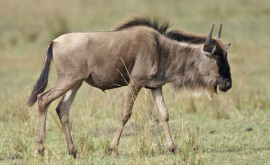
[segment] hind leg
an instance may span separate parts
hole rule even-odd
[[[42,154],[44,150],[45,135],[46,127],[46,122],[47,110],[51,102],[53,101],[64,94],[75,85],[79,82],[74,80],[59,79],[54,87],[47,91],[39,95],[38,96],[39,115],[39,134],[38,141],[39,145],[38,148],[38,152]]]
[[[76,94],[82,83],[81,82],[77,84],[65,94],[62,98],[62,99],[58,105],[56,109],[56,111],[60,120],[64,131],[67,144],[70,156],[71,155],[73,155],[74,158],[76,158],[76,150],[74,146],[72,138],[70,133],[69,124],[69,113],[70,107],[74,99]]]

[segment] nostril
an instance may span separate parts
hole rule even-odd
[[[231,88],[231,82],[230,81],[226,81],[225,86],[229,88],[230,86]]]

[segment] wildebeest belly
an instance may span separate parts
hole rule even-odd
[[[107,67],[103,65],[104,66],[97,66],[93,67],[90,72],[88,77],[85,81],[89,84],[102,90],[106,90],[128,85],[130,79],[129,76],[129,71],[124,66],[114,65],[116,66]]]

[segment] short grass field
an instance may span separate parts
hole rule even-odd
[[[207,164],[225,164],[270,164],[270,46],[270,0],[205,0],[192,0],[188,1],[178,0],[122,0],[118,1],[110,0],[67,0],[63,1],[47,0],[30,0],[26,1],[16,0],[0,0],[0,164]],[[110,158],[109,146],[120,121],[127,87],[110,90],[105,93],[86,84],[81,87],[71,108],[70,115],[70,126],[74,142],[79,154],[77,159],[73,159],[68,153],[64,135],[55,109],[59,99],[52,103],[48,110],[47,123],[47,134],[44,157],[37,154],[38,116],[38,111],[36,103],[32,108],[26,106],[26,102],[35,83],[41,71],[45,54],[49,41],[64,33],[73,32],[107,31],[127,18],[135,15],[144,15],[160,17],[164,21],[169,20],[173,26],[169,29],[181,29],[188,32],[195,32],[201,34],[207,34],[212,24],[223,23],[222,40],[226,43],[233,43],[228,52],[228,60],[231,67],[233,86],[231,90],[226,93],[219,92],[210,102],[205,94],[197,98],[193,97],[187,92],[177,92],[168,84],[164,86],[165,100],[170,113],[170,123],[173,139],[181,152],[175,155],[168,152],[159,116],[149,90],[143,89],[136,101],[132,116],[125,128],[119,146],[119,158]],[[54,64],[52,64],[48,88],[52,87],[56,80]]]

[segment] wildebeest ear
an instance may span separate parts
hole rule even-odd
[[[228,50],[231,45],[231,43],[227,44],[225,44],[225,49]]]

